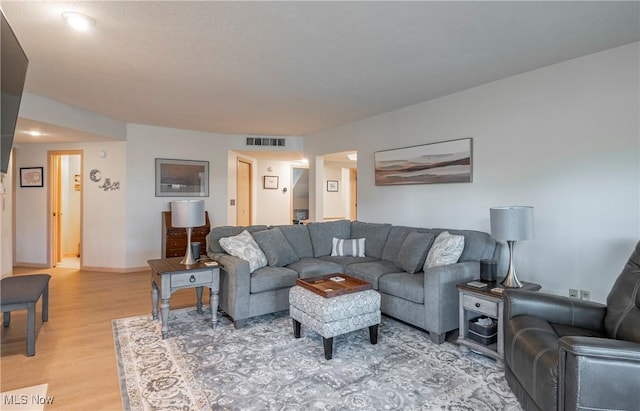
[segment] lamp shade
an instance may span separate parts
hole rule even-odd
[[[529,206],[508,206],[506,207],[496,207],[490,208],[490,214],[491,234],[494,239],[506,241],[519,241],[532,239],[534,235],[533,216],[533,207]]]
[[[171,202],[172,222],[172,226],[177,227],[198,227],[205,224],[205,219],[204,200],[180,200]]]

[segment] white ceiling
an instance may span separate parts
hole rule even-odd
[[[640,40],[640,2],[526,2],[522,1],[506,2],[300,2],[76,1],[1,1],[1,6],[31,61],[25,91],[126,122],[240,135],[305,135],[452,93],[526,71]],[[81,12],[95,19],[97,24],[85,35],[66,26],[60,14],[69,10]]]

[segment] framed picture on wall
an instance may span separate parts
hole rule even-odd
[[[375,185],[379,186],[390,185],[419,184],[464,183],[471,183],[473,167],[472,138],[459,139],[397,149],[374,152],[375,174]]]
[[[155,193],[156,197],[209,197],[209,161],[182,160],[155,158],[156,173],[155,178]]]
[[[263,185],[264,189],[278,189],[279,183],[279,177],[277,176],[264,176],[264,178]]]
[[[339,190],[339,182],[336,180],[327,180],[327,191],[330,192],[338,192]]]
[[[43,187],[43,167],[28,167],[22,168],[21,166],[20,171],[20,187]]]

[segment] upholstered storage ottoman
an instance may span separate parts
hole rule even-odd
[[[380,304],[381,300],[379,293],[373,290],[368,290],[327,298],[299,286],[294,286],[290,291],[289,297],[290,307],[290,315],[293,321],[294,333],[295,338],[300,338],[301,323],[315,331],[323,337],[324,354],[327,360],[332,359],[333,337],[364,328],[369,326],[370,340],[371,344],[377,344],[378,326],[381,320]]]

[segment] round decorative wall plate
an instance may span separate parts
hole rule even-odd
[[[89,176],[92,182],[99,182],[101,179],[101,171],[97,169],[92,169],[90,172]]]

